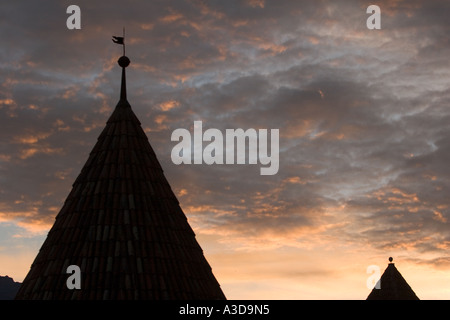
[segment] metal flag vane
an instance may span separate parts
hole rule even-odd
[[[125,100],[127,99],[126,88],[126,83],[125,68],[129,66],[130,62],[129,58],[125,56],[125,26],[123,29],[123,36],[121,37],[117,36],[113,36],[112,41],[117,44],[123,45],[123,56],[120,57],[117,62],[118,62],[119,66],[122,67],[122,76],[121,87],[120,98],[121,100]]]
[[[112,41],[117,44],[123,45],[123,56],[125,56],[125,26],[123,29],[123,35],[122,37],[118,36],[113,36],[113,37]]]

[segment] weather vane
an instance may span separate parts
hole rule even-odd
[[[123,36],[121,37],[117,36],[113,36],[113,37],[112,41],[117,44],[123,45],[123,56],[125,56],[125,27],[123,27]]]

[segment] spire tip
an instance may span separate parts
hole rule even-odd
[[[118,59],[118,63],[120,67],[124,68],[128,67],[130,63],[130,59],[126,56],[123,56]]]

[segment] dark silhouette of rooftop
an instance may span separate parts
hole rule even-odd
[[[388,266],[381,277],[379,281],[379,290],[376,285],[367,298],[367,300],[419,300],[419,299],[412,289],[397,269],[394,263],[392,263],[393,260],[390,256]]]
[[[22,283],[16,282],[11,278],[7,276],[0,276],[0,300],[13,300],[21,284]]]
[[[127,99],[125,69],[131,61],[123,55],[118,61],[122,69],[122,78],[120,99],[99,137],[56,219],[17,294],[16,299],[67,299],[78,300],[121,299],[125,300],[146,299],[226,299],[182,210],[164,174],[157,157]],[[78,265],[81,271],[81,289],[69,289],[65,283],[70,275],[66,273],[68,265]]]

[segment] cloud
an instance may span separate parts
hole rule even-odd
[[[116,64],[122,48],[112,43],[110,37],[121,33],[124,24],[127,32],[127,55],[133,60],[127,70],[128,98],[149,138],[190,222],[199,235],[216,237],[215,241],[241,251],[251,252],[266,248],[277,250],[292,248],[309,250],[328,246],[378,252],[407,252],[415,262],[445,268],[447,259],[449,211],[449,142],[450,100],[448,57],[450,49],[449,42],[448,2],[442,1],[381,1],[382,30],[370,31],[365,27],[367,3],[342,1],[305,2],[301,1],[173,1],[135,2],[133,6],[115,0],[105,4],[81,1],[82,31],[70,31],[65,28],[65,5],[51,1],[38,5],[30,1],[1,4],[0,33],[5,42],[0,51],[0,219],[18,224],[31,232],[50,226],[119,97],[120,71]],[[175,166],[170,159],[170,134],[177,128],[191,128],[195,120],[202,120],[205,128],[257,128],[280,129],[280,170],[274,177],[260,177],[258,165]],[[416,258],[426,253],[428,261]]]

